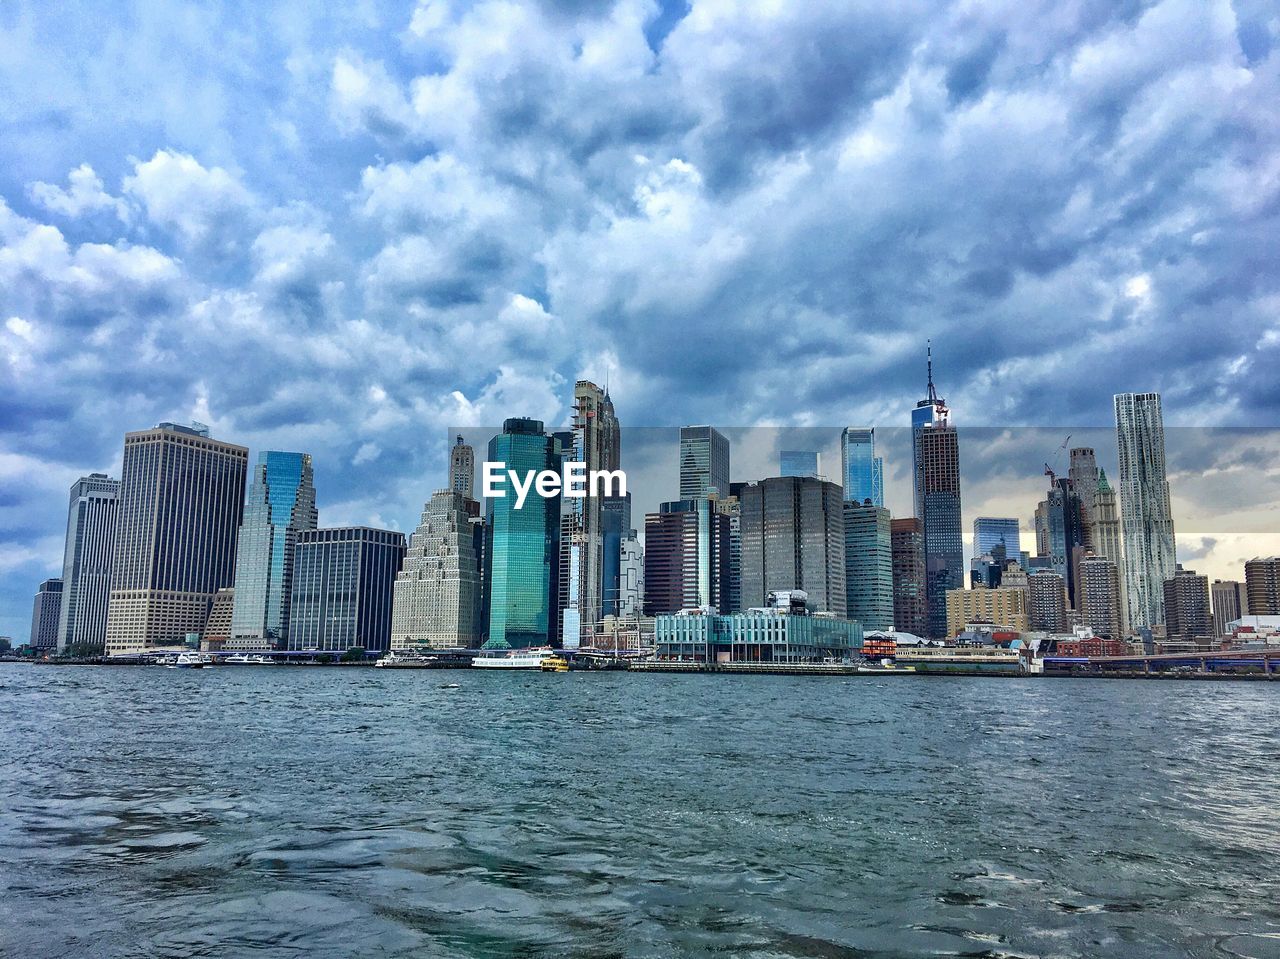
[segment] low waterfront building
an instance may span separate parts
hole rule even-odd
[[[862,629],[859,623],[825,614],[803,615],[784,608],[755,608],[742,613],[723,615],[705,609],[687,610],[655,618],[655,655],[658,660],[709,663],[807,663],[849,659],[858,655],[862,645]]]

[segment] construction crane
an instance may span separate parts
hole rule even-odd
[[[1053,457],[1055,465],[1058,462],[1062,455],[1067,450],[1071,436],[1069,433],[1057,449]],[[1054,470],[1047,461],[1044,465],[1044,474],[1050,478],[1050,484],[1051,488],[1056,486],[1056,474]]]

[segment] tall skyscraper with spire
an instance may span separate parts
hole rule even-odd
[[[562,617],[561,640],[566,649],[591,644],[597,624],[602,619],[605,585],[603,497],[589,495],[581,498],[563,498],[562,513],[560,577],[559,582]],[[620,432],[612,401],[608,393],[591,381],[580,380],[575,384],[572,450],[567,457],[568,461],[584,463],[588,476],[599,470],[618,471],[620,464]]]
[[[944,638],[947,634],[946,592],[963,587],[964,581],[960,475],[957,433],[944,400],[938,396],[932,377],[931,343],[927,363],[927,395],[912,411],[913,463],[915,516],[921,520],[926,568],[926,629],[930,638]]]
[[[1174,530],[1166,472],[1165,443],[1160,394],[1152,392],[1119,394],[1114,397],[1119,459],[1119,488],[1124,546],[1124,577],[1130,629],[1149,627],[1164,622],[1164,582],[1173,578],[1176,567]]]

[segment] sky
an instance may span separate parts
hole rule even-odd
[[[259,449],[300,449],[314,454],[321,522],[413,527],[424,499],[443,482],[448,429],[524,415],[565,423],[575,379],[607,380],[623,426],[903,427],[924,389],[924,342],[932,339],[937,383],[962,429],[966,521],[991,512],[1029,519],[1062,436],[1110,425],[1114,392],[1159,390],[1164,397],[1180,557],[1211,575],[1232,575],[1280,529],[1275,427],[1280,405],[1280,16],[1271,0],[996,0],[798,3],[783,0],[271,3],[7,3],[0,7],[0,633],[26,638],[35,585],[61,571],[67,489],[79,474],[120,470],[123,433],[165,420],[207,422],[214,436]],[[905,462],[888,463],[891,502],[908,503]],[[1105,466],[1114,459],[1114,438],[1096,441]]]

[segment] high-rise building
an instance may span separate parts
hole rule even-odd
[[[1052,569],[1042,569],[1031,573],[1028,577],[1028,610],[1029,628],[1036,631],[1063,632],[1067,629],[1066,597],[1064,576]]]
[[[912,412],[913,459],[915,515],[922,520],[926,569],[926,633],[931,638],[941,638],[947,635],[946,592],[964,587],[964,566],[961,518],[961,491],[957,433],[944,400],[938,396],[933,381],[930,349],[928,368],[927,395]]]
[[[623,618],[633,618],[642,614],[645,593],[644,578],[644,551],[635,529],[628,531],[621,544],[619,616]]]
[[[710,426],[688,426],[680,428],[680,500],[695,500],[710,496],[723,497],[729,495],[730,473],[730,443],[724,436]]]
[[[227,648],[286,648],[288,636],[294,550],[299,531],[315,529],[318,522],[311,456],[301,452],[263,451],[254,468],[238,538],[231,634]]]
[[[474,647],[482,643],[482,567],[476,532],[473,525],[470,506],[474,501],[453,487],[434,493],[423,509],[419,525],[410,538],[401,568],[394,583],[391,636],[391,649]]]
[[[925,594],[925,566],[922,524],[920,519],[913,517],[891,520],[892,562],[894,601],[894,620],[896,630],[923,637],[927,630]]]
[[[595,630],[603,615],[605,588],[605,558],[603,497],[589,495],[581,498],[565,497],[561,502],[561,529],[559,595],[562,618],[561,640],[566,649],[592,644]],[[575,384],[572,450],[568,457],[570,461],[584,463],[588,476],[599,470],[618,471],[620,466],[620,432],[612,401],[607,392],[590,381],[580,380]]]
[[[1168,640],[1201,644],[1207,643],[1213,635],[1213,629],[1208,578],[1176,564],[1174,575],[1163,583],[1163,602],[1165,613],[1166,636]]]
[[[226,649],[231,637],[235,591],[231,586],[219,590],[215,593],[201,638],[201,647],[206,650],[219,650]],[[246,643],[244,648],[249,648],[250,644]]]
[[[662,503],[658,513],[646,514],[645,522],[643,613],[648,616],[677,612],[682,609],[710,606],[723,613],[727,605],[730,559],[730,517],[718,510],[716,499],[704,498]]]
[[[1129,626],[1132,630],[1164,622],[1163,583],[1175,575],[1175,537],[1166,472],[1165,444],[1160,397],[1158,393],[1124,393],[1114,397],[1119,458],[1119,488],[1123,534],[1125,582]]]
[[[1246,562],[1245,567],[1247,604],[1247,615],[1280,616],[1280,556],[1270,557],[1256,557]]]
[[[1214,638],[1219,638],[1227,635],[1227,625],[1232,622],[1250,614],[1245,584],[1238,581],[1214,580],[1210,587]]]
[[[841,431],[841,478],[845,500],[862,503],[869,499],[876,506],[883,506],[883,459],[875,454],[875,428],[860,428],[848,427]]]
[[[811,477],[776,477],[746,484],[741,488],[740,503],[742,521],[742,601],[744,608],[762,607],[770,591],[805,590],[814,609],[845,616],[846,607],[844,526],[842,489],[835,483]]]
[[[294,564],[288,648],[341,654],[354,647],[370,651],[387,651],[390,642],[394,583],[407,549],[403,532],[363,527],[339,527],[298,531]]]
[[[1073,489],[1069,478],[1051,476],[1052,484],[1045,498],[1037,505],[1036,516],[1037,545],[1040,556],[1047,558],[1051,568],[1062,576],[1067,588],[1067,601],[1072,608],[1079,607],[1076,592],[1076,562],[1086,545],[1084,520],[1085,516],[1081,499]]]
[[[891,518],[889,510],[876,506],[869,500],[861,504],[848,500],[844,501],[846,617],[860,623],[864,630],[892,630],[894,626],[894,587]]]
[[[30,641],[30,645],[39,653],[53,652],[57,647],[59,618],[62,603],[63,581],[59,578],[52,578],[41,582],[34,598]]]
[[[1080,623],[1091,628],[1095,636],[1119,640],[1123,634],[1123,624],[1119,570],[1116,563],[1108,557],[1089,555],[1078,564],[1080,608]]]
[[[809,477],[821,477],[820,460],[820,453],[816,451],[782,450],[779,454],[780,476]]]
[[[973,522],[974,552],[975,557],[990,556],[995,560],[1018,561],[1021,549],[1019,522],[1016,518],[996,517],[978,517]]]
[[[468,499],[474,499],[474,478],[475,468],[474,449],[464,442],[464,438],[459,434],[450,452],[449,481],[449,488]]]
[[[978,587],[973,589],[958,589],[948,592],[946,599],[948,614],[948,636],[955,636],[969,624],[983,623],[1006,627],[1017,632],[1025,632],[1028,626],[1027,593],[1021,589],[1000,587],[996,588]]]
[[[115,546],[113,557],[106,643],[108,654],[135,653],[151,647],[174,645],[203,630],[215,592],[234,583],[237,537],[243,513],[248,455],[247,448],[209,438],[206,427],[161,423],[155,429],[126,433]]]
[[[627,534],[633,531],[631,494],[629,490],[625,495],[601,497],[603,552],[602,597],[602,616],[618,616],[622,593],[621,568],[623,542]]]
[[[71,485],[63,566],[63,587],[57,629],[57,648],[62,651],[74,646],[77,650],[101,652],[105,646],[111,570],[116,532],[120,482],[100,473],[93,473],[78,480]]]
[[[560,499],[529,495],[521,509],[516,510],[514,492],[507,488],[505,496],[487,499],[488,524],[485,557],[485,579],[489,601],[488,648],[517,648],[546,645],[558,638],[557,584],[559,565],[560,521]],[[542,421],[512,417],[504,422],[503,432],[489,442],[487,459],[525,476],[530,471],[561,470],[563,457],[560,439],[545,434]]]
[[[739,488],[740,484],[730,484],[731,495],[716,500],[716,509],[729,518],[729,567],[726,597],[721,612],[731,613],[742,611],[742,562],[741,505],[737,493],[732,491]]]

